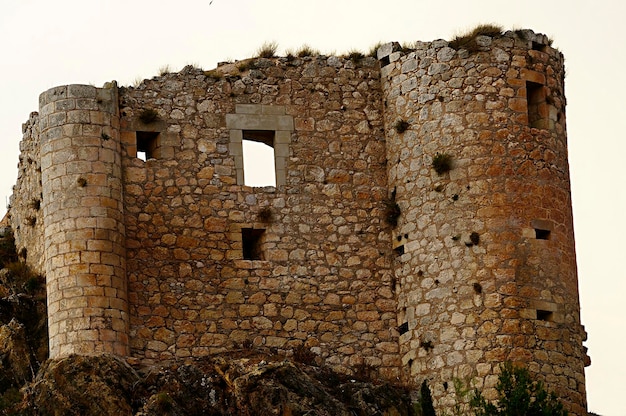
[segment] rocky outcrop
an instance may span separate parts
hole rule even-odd
[[[136,372],[126,363],[121,359],[110,356],[72,356],[61,360],[50,360],[44,365],[34,381],[26,390],[27,394],[23,405],[25,413],[33,415],[103,415],[132,415],[132,401],[131,392],[140,379]]]
[[[18,387],[26,383],[32,379],[36,367],[33,362],[30,352],[30,348],[27,342],[25,326],[13,318],[8,324],[0,326],[0,389],[5,390],[9,387]]]
[[[12,414],[8,409],[21,400],[20,387],[31,381],[41,364],[48,357],[47,320],[45,288],[42,277],[34,273],[23,262],[19,262],[10,228],[3,228],[0,223],[0,415]]]
[[[389,385],[362,381],[337,374],[328,369],[295,362],[285,358],[258,353],[240,351],[233,354],[187,363],[173,362],[159,367],[143,368],[137,372],[121,359],[109,355],[91,356],[72,356],[48,362],[28,389],[22,411],[31,415],[99,415],[134,415],[138,416],[157,415],[240,415],[244,416],[295,415],[341,416],[364,415],[408,416],[417,414],[406,390]]]

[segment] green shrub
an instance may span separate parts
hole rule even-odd
[[[541,382],[533,380],[528,370],[522,367],[514,366],[510,363],[506,363],[501,366],[501,372],[496,388],[498,397],[494,403],[489,402],[476,390],[470,401],[470,405],[476,416],[564,416],[569,415],[559,400],[553,393],[548,393]]]
[[[410,126],[410,125],[407,121],[400,119],[394,125],[395,130],[400,134],[404,133]]]
[[[399,218],[401,214],[401,209],[395,200],[395,196],[384,201],[385,206],[385,210],[384,214],[385,216],[385,220],[393,229],[397,226]]]
[[[452,166],[452,156],[446,153],[435,153],[437,154],[433,157],[432,166],[436,173],[440,175],[451,170]]]

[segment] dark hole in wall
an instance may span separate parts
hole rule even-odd
[[[543,44],[536,42],[533,41],[532,44],[532,50],[536,50],[538,51],[545,52],[547,48],[547,46]]]
[[[137,157],[145,161],[152,158],[158,158],[158,140],[159,132],[154,132],[136,131]]]
[[[540,229],[535,229],[535,233],[536,239],[547,240],[549,239],[550,235],[550,230]]]
[[[528,118],[529,126],[531,127],[544,129],[548,127],[547,122],[547,107],[545,89],[542,84],[527,81],[526,84],[527,98]]]
[[[243,258],[247,260],[263,260],[262,242],[262,238],[266,230],[262,229],[242,228],[242,242]]]
[[[394,248],[394,251],[397,255],[401,255],[405,253],[404,245],[397,246],[399,247]]]
[[[408,332],[408,322],[406,322],[402,324],[398,327],[398,330],[400,334],[401,335],[407,332]]]
[[[390,60],[389,56],[386,56],[380,59],[380,66],[383,67],[389,64],[390,64]]]
[[[537,318],[538,320],[551,322],[553,317],[553,313],[552,311],[542,310],[537,310]]]

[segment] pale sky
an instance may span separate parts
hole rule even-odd
[[[549,35],[566,57],[567,120],[582,317],[590,338],[586,343],[593,362],[586,372],[589,410],[604,416],[626,416],[626,364],[626,266],[621,263],[626,247],[619,242],[626,236],[626,179],[623,160],[626,154],[626,142],[621,124],[626,120],[626,84],[622,79],[626,66],[626,6],[619,0],[532,0],[518,1],[496,0],[317,0],[304,2],[291,0],[212,0],[179,0],[173,3],[147,0],[0,0],[0,56],[3,60],[0,72],[0,184],[0,216],[4,215],[6,200],[16,179],[21,125],[32,111],[38,111],[38,95],[52,86],[80,83],[97,85],[116,79],[120,85],[131,85],[136,78],[150,78],[166,65],[177,71],[189,63],[209,70],[221,61],[251,57],[264,41],[278,41],[280,53],[307,44],[327,54],[347,52],[352,49],[367,51],[376,42],[450,39],[458,32],[481,23],[498,23],[507,29],[528,28]]]

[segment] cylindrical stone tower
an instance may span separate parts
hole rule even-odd
[[[82,85],[61,86],[46,91],[40,97],[41,160],[44,220],[45,269],[47,282],[50,358],[56,358],[74,353],[83,354],[111,353],[123,356],[128,355],[128,313],[121,175],[121,161],[117,88],[115,84],[107,84],[104,88]]]
[[[446,40],[417,44],[416,49],[406,52],[389,43],[379,50],[385,101],[389,183],[402,214],[392,235],[397,259],[395,268],[401,351],[405,374],[412,383],[427,380],[440,413],[468,400],[455,391],[455,384],[480,389],[489,400],[494,398],[500,363],[507,361],[523,364],[561,398],[573,415],[586,415],[584,364],[586,357],[582,344],[585,335],[580,320],[565,124],[564,70],[562,53],[550,47],[547,37],[524,30],[493,37],[477,36],[464,47],[452,48]]]

